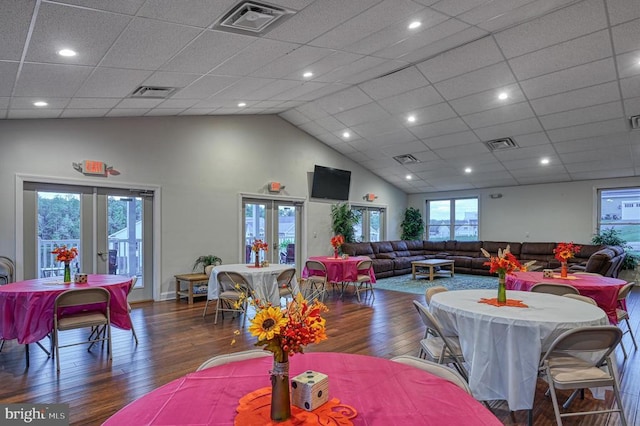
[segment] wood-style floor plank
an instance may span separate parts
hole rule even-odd
[[[130,402],[150,391],[195,370],[201,363],[212,356],[253,348],[254,339],[237,319],[227,317],[213,325],[213,308],[203,320],[204,300],[190,306],[185,302],[168,301],[135,305],[132,316],[140,343],[136,347],[131,332],[113,328],[113,361],[106,361],[106,351],[95,347],[90,354],[84,345],[61,349],[61,372],[57,376],[54,362],[35,346],[31,345],[31,368],[25,369],[24,347],[10,340],[0,354],[0,402],[5,403],[69,403],[72,424],[97,425]],[[326,315],[328,340],[308,347],[308,351],[346,352],[389,358],[400,355],[416,355],[424,328],[411,303],[415,299],[424,303],[424,296],[377,289],[374,303],[369,296],[361,304],[349,293],[342,299],[331,293],[326,301],[330,310]],[[639,423],[640,370],[637,366],[640,354],[634,350],[629,335],[625,335],[624,341],[630,357],[624,361],[621,349],[617,351],[624,405],[629,425]],[[551,399],[544,396],[546,385],[539,381],[534,412],[534,424],[538,426],[555,425]],[[526,425],[527,413],[522,411],[511,413],[504,402],[497,401],[490,404],[495,415],[506,425]],[[566,419],[565,425],[619,425],[618,415],[597,415]],[[576,399],[570,410],[583,410],[612,406],[612,392],[607,392],[606,401],[595,400],[588,391],[585,400]],[[640,337],[640,289],[630,295],[628,305],[635,334]],[[71,340],[86,337],[81,331],[63,333],[63,339]],[[235,329],[242,331],[233,347],[231,343]],[[569,393],[559,391],[559,399],[563,400]]]

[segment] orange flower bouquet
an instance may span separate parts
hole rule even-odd
[[[573,258],[575,254],[579,252],[582,246],[576,245],[572,242],[567,243],[565,242],[560,242],[553,251],[556,259],[561,263],[561,277],[566,278],[568,274],[567,262],[569,258]]]
[[[64,262],[64,282],[66,283],[71,282],[70,262],[77,257],[78,253],[77,247],[73,247],[68,249],[66,245],[64,245],[55,248],[51,253],[56,255],[56,261],[60,262]]]
[[[334,258],[338,258],[338,252],[339,248],[343,245],[345,241],[343,235],[339,234],[331,238],[331,244],[334,249]]]
[[[260,252],[261,250],[268,251],[268,243],[267,243],[260,239],[256,239],[252,244],[251,249],[255,254],[255,265],[253,265],[257,268],[260,267]]]
[[[499,248],[497,256],[491,256],[485,249],[481,248],[483,255],[490,259],[482,265],[486,266],[490,266],[490,273],[498,273],[499,278],[498,297],[497,299],[499,304],[506,304],[506,290],[505,279],[507,274],[512,274],[516,271],[525,270],[536,261],[532,261],[522,265],[514,255],[510,251],[510,246],[508,246],[503,250]]]

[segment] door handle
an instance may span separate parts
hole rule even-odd
[[[108,254],[105,252],[100,251],[96,253],[98,254],[97,255],[103,260],[104,260],[104,255]]]

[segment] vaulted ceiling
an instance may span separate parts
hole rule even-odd
[[[640,115],[640,0],[274,0],[266,5],[282,8],[285,14],[262,33],[241,30],[273,17],[267,6],[249,5],[228,20],[245,26],[233,33],[218,25],[238,0],[3,0],[0,4],[0,119],[257,114],[277,114],[406,192],[411,193],[633,176],[640,176],[640,130],[633,130],[629,117]],[[492,150],[485,142],[510,137],[516,147]],[[131,96],[140,85],[153,87],[140,97]],[[76,56],[60,56],[61,49],[72,49]],[[416,162],[397,161],[396,156],[411,156]]]

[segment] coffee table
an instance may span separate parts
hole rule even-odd
[[[448,274],[452,277],[454,276],[455,266],[455,260],[437,259],[426,259],[428,260],[415,261],[411,262],[412,266],[412,279],[416,280],[416,276],[429,276],[429,281],[433,281],[435,275],[444,274]],[[449,266],[452,268],[449,270],[436,270],[435,268],[442,266]],[[428,268],[428,273],[421,271],[416,268]]]

